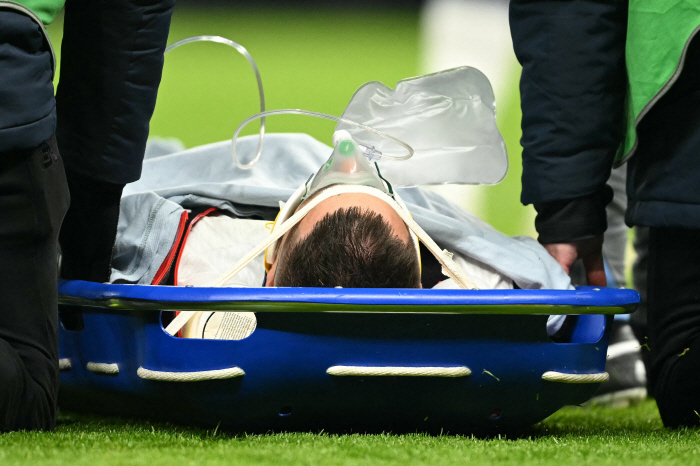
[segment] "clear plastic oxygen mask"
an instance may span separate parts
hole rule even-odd
[[[333,137],[334,149],[330,157],[307,184],[307,188],[301,200],[302,201],[324,188],[334,185],[362,185],[376,188],[387,194],[392,194],[389,184],[382,179],[376,167],[372,165],[347,131],[336,131]]]
[[[367,82],[356,91],[341,118],[359,122],[399,139],[414,149],[414,157],[398,164],[390,158],[397,153],[397,146],[371,133],[340,121],[335,130],[347,130],[359,145],[373,148],[384,156],[377,162],[383,176],[396,187],[444,184],[496,184],[502,180],[509,168],[505,144],[496,124],[496,106],[493,91],[486,76],[474,68],[462,67],[399,81],[393,89],[379,82]]]
[[[254,60],[244,47],[226,38],[215,36],[198,36],[179,41],[167,48],[166,52],[185,44],[202,41],[221,43],[233,48],[246,57],[254,72],[258,86],[261,112],[244,120],[233,133],[231,149],[233,161],[241,169],[251,169],[262,156],[265,134],[265,120],[267,116],[286,114],[305,115],[337,121],[336,132],[349,134],[353,144],[352,158],[356,168],[348,169],[350,161],[336,165],[339,161],[346,160],[335,142],[333,154],[315,176],[311,188],[317,190],[319,185],[344,184],[367,177],[361,184],[382,186],[386,177],[396,187],[444,184],[495,184],[502,180],[508,169],[507,149],[495,123],[495,100],[489,80],[479,71],[470,67],[462,67],[402,80],[393,89],[379,82],[368,82],[358,88],[341,117],[299,109],[265,110],[264,95],[260,74]],[[257,148],[254,154],[242,154],[248,163],[241,162],[236,151],[238,137],[244,126],[257,119],[261,119]],[[368,174],[382,170],[376,179]]]
[[[279,114],[307,115],[337,121],[336,131],[345,131],[351,136],[357,146],[395,187],[446,184],[496,184],[504,178],[508,168],[508,160],[504,141],[496,125],[494,96],[488,79],[478,70],[468,66],[399,81],[394,90],[378,82],[368,82],[358,89],[341,117],[297,109],[267,110],[250,117],[240,124],[233,136],[232,153],[236,165],[243,169],[250,169],[260,156],[260,150],[249,164],[241,163],[236,152],[236,141],[243,127],[253,120]]]

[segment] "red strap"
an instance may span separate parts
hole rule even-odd
[[[160,284],[172,263],[183,233],[186,222],[189,216],[189,212],[184,211],[181,216],[175,239],[168,254],[155,275],[151,284],[156,285]]]

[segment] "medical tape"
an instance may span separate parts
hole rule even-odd
[[[259,244],[236,264],[230,272],[215,283],[214,287],[222,286],[242,270],[252,260],[267,249],[271,244],[279,239],[296,225],[314,208],[322,202],[337,195],[349,193],[357,193],[371,195],[389,204],[397,213],[407,226],[436,258],[442,266],[442,273],[452,279],[463,289],[477,290],[478,288],[452,259],[453,254],[446,250],[441,249],[411,217],[408,211],[398,207],[395,200],[378,189],[366,186],[356,185],[339,185],[329,187],[318,195],[281,225],[277,226],[271,233],[269,237]],[[183,327],[193,316],[195,312],[182,312],[167,326],[166,331],[173,335]]]

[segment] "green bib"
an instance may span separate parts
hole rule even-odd
[[[696,1],[681,2],[668,0],[629,0],[629,14],[626,49],[626,63],[629,83],[627,103],[626,137],[616,156],[616,165],[620,165],[633,155],[637,144],[636,127],[644,116],[675,82],[683,69],[685,53],[691,40],[700,29],[700,2]]]
[[[55,18],[58,13],[63,7],[66,0],[13,0],[12,3],[16,3],[25,7],[32,11],[42,21],[44,25],[50,24]]]

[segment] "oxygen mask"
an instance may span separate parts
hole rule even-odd
[[[333,139],[334,149],[330,157],[321,167],[318,171],[306,184],[306,190],[301,199],[302,202],[317,192],[327,187],[335,185],[362,185],[375,188],[387,194],[392,195],[392,189],[388,182],[381,177],[376,164],[372,165],[348,131],[340,130],[334,134]]]
[[[185,44],[203,41],[224,44],[235,49],[247,59],[253,69],[257,83],[260,103],[260,112],[244,120],[235,131],[232,138],[231,151],[234,162],[240,169],[251,169],[260,158],[263,151],[266,117],[284,114],[305,115],[337,122],[336,133],[347,133],[352,137],[353,143],[370,161],[364,160],[352,151],[362,170],[336,169],[336,148],[330,160],[329,173],[351,173],[358,178],[345,178],[337,183],[353,183],[350,179],[360,180],[360,173],[374,173],[366,170],[367,164],[383,171],[378,180],[367,180],[356,183],[377,187],[385,185],[384,178],[392,180],[395,187],[446,184],[496,184],[505,176],[508,166],[505,144],[495,123],[495,99],[488,79],[478,70],[467,66],[398,81],[395,90],[377,81],[365,83],[355,93],[341,117],[300,109],[265,110],[265,101],[261,77],[255,61],[244,47],[226,38],[215,36],[196,36],[179,41],[167,47],[166,52]],[[258,119],[260,123],[257,148],[254,153],[244,153],[247,164],[240,160],[236,151],[238,136],[247,124]],[[313,179],[314,189],[326,179],[322,168]],[[325,187],[335,183],[323,182]]]

